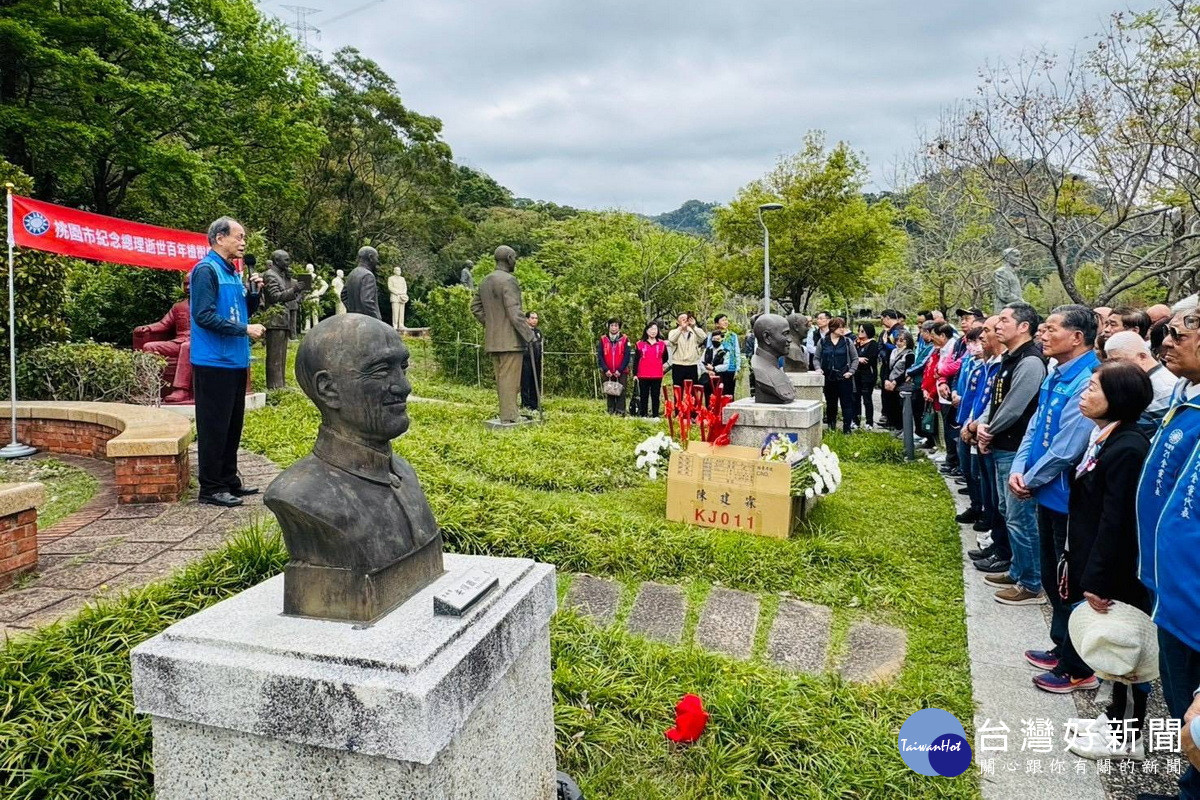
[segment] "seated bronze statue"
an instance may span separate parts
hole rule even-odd
[[[363,622],[375,621],[443,574],[442,537],[413,467],[393,453],[390,442],[410,427],[405,404],[412,388],[405,374],[410,354],[399,333],[378,319],[354,313],[326,318],[309,332],[298,349],[295,367],[296,381],[321,412],[322,421],[312,453],[286,470],[268,487],[264,503],[278,518],[290,559],[285,569],[284,613],[301,616]]]
[[[173,305],[160,321],[136,327],[133,331],[133,349],[147,352],[162,356],[167,361],[162,376],[162,401],[167,404],[187,404],[193,402],[192,381],[192,371],[190,361],[190,318],[188,293],[190,273],[184,273],[183,282],[185,297]]]

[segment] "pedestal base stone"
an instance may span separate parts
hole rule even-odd
[[[162,800],[246,797],[260,798],[415,797],[423,800],[502,797],[517,800],[550,800],[555,794],[555,762],[548,623],[556,604],[554,568],[527,560],[445,554],[447,574],[371,626],[282,616],[283,576],[278,576],[174,625],[132,651],[136,710],[153,715],[156,796]],[[496,576],[501,584],[461,617],[433,615],[433,596],[474,569]]]
[[[816,372],[788,372],[787,375],[796,391],[796,400],[823,402],[823,394],[824,378],[822,373]]]
[[[796,434],[800,447],[809,452],[821,443],[822,431],[822,408],[819,402],[804,400],[796,400],[786,404],[773,404],[757,403],[752,397],[733,402],[726,407],[723,420],[727,421],[734,412],[740,416],[731,432],[731,444],[761,448],[766,437],[771,433]]]

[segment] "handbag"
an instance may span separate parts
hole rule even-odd
[[[630,394],[630,399],[628,409],[629,416],[640,416],[642,412],[638,387],[638,382],[636,377]]]
[[[623,395],[624,388],[619,381],[607,380],[601,384],[601,392],[607,396],[615,397]]]

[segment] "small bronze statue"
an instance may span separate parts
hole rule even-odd
[[[331,316],[317,324],[301,342],[296,359],[296,381],[321,412],[322,421],[312,453],[284,471],[267,489],[264,503],[278,518],[290,559],[285,569],[284,613],[308,617],[363,622],[375,621],[443,574],[442,536],[412,466],[392,452],[390,441],[409,430],[406,402],[412,388],[405,374],[410,354],[399,333],[384,322],[359,314]]]
[[[755,318],[752,331],[756,341],[756,347],[751,366],[755,382],[754,402],[768,404],[786,404],[795,400],[795,389],[788,377],[778,366],[779,359],[788,353],[791,340],[788,320],[778,314],[763,314]]]
[[[483,326],[485,334],[485,351],[491,355],[495,371],[500,407],[499,421],[505,423],[518,422],[518,398],[521,380],[523,351],[534,335],[522,309],[522,299],[520,287],[514,272],[517,255],[512,248],[502,245],[495,251],[496,269],[481,282],[472,303],[472,312]]]
[[[290,256],[286,251],[278,250],[272,253],[268,268],[263,276],[263,304],[266,309],[265,326],[267,330],[265,345],[266,349],[266,385],[268,389],[279,389],[285,386],[286,355],[292,328],[291,307],[303,293],[302,286],[293,278],[290,268]]]
[[[994,293],[994,311],[997,315],[1009,304],[1023,301],[1023,290],[1017,270],[1020,265],[1020,251],[1015,248],[1008,248],[1002,251],[1002,264],[994,273],[993,287]]]
[[[367,315],[378,319],[382,319],[378,301],[378,287],[376,275],[380,257],[374,247],[364,246],[358,252],[356,266],[346,278],[345,287],[342,291],[342,299],[347,312]]]
[[[806,346],[807,336],[810,328],[808,316],[794,311],[786,317],[790,332],[790,345],[784,359],[784,371],[790,373],[806,373],[809,368],[809,356]]]

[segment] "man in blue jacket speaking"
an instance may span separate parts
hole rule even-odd
[[[264,325],[247,323],[259,304],[262,277],[252,275],[248,293],[233,262],[244,254],[246,241],[244,227],[230,217],[220,217],[208,227],[208,240],[211,249],[191,270],[191,348],[198,448],[199,502],[228,507],[242,505],[241,496],[257,493],[260,489],[243,486],[237,470],[237,455],[242,431],[251,339],[258,340],[265,334]]]

